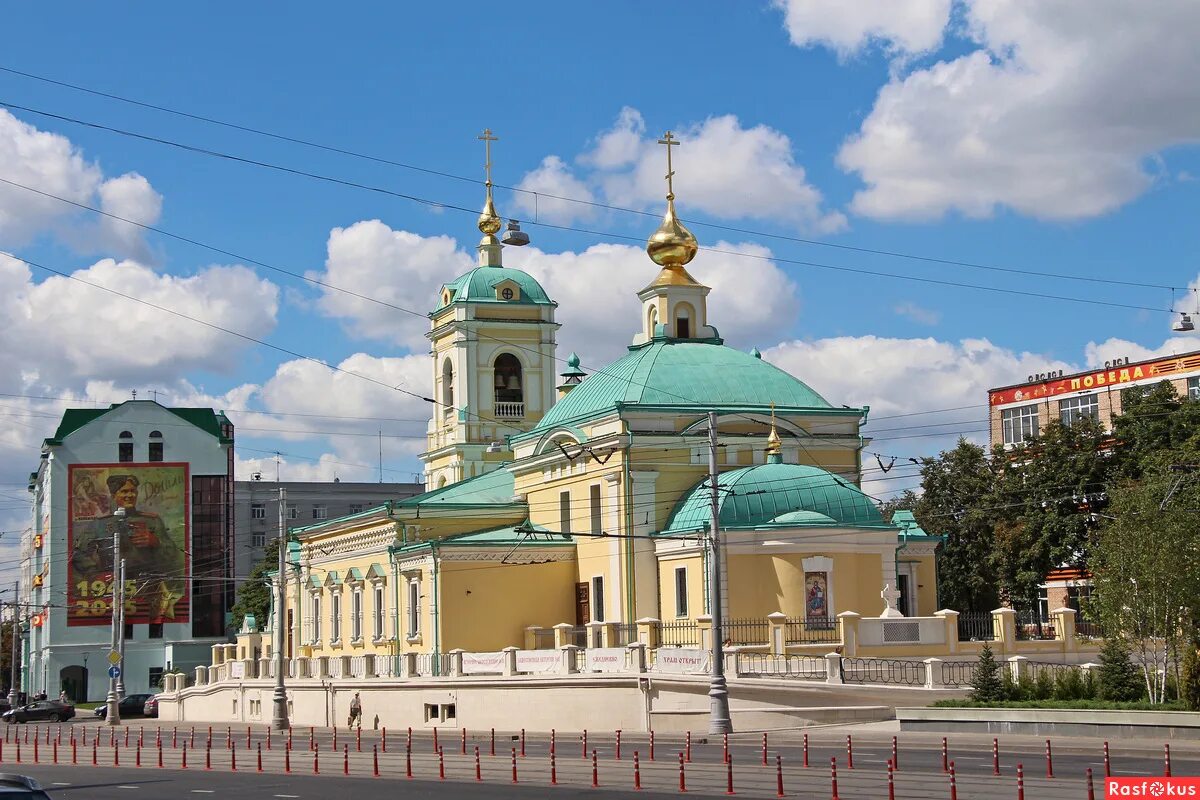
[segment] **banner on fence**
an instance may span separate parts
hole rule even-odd
[[[656,649],[654,664],[654,671],[673,673],[701,673],[709,671],[711,662],[711,655],[709,651],[690,648],[679,648],[664,647]]]
[[[624,672],[626,663],[627,648],[593,648],[585,650],[585,672]]]
[[[516,672],[521,673],[553,673],[559,671],[563,657],[561,652],[556,650],[521,650],[516,652]]]
[[[467,675],[474,674],[502,674],[504,666],[504,652],[469,653],[465,651],[462,655],[462,672]]]

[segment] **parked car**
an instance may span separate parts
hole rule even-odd
[[[45,792],[37,781],[27,776],[10,773],[0,773],[0,797],[7,798],[29,798],[33,800],[50,800],[49,795]]]
[[[158,718],[158,694],[154,695],[150,695],[144,704],[143,715],[149,718]]]
[[[3,713],[3,718],[6,723],[23,723],[31,721],[52,721],[61,722],[75,717],[75,708],[72,704],[53,700],[40,700]]]
[[[119,714],[122,719],[145,716],[144,710],[146,702],[153,695],[147,694],[132,694],[125,697],[119,704]],[[94,711],[94,715],[101,719],[105,719],[107,715],[107,704],[101,704]]]

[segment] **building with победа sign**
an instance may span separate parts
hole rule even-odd
[[[357,669],[364,656],[496,651],[511,646],[538,649],[563,644],[618,646],[637,640],[638,621],[654,620],[667,644],[700,646],[711,603],[707,575],[710,559],[709,412],[716,413],[719,521],[727,635],[735,644],[766,646],[770,615],[789,619],[789,636],[828,650],[841,614],[931,616],[936,610],[936,537],[884,520],[874,501],[859,488],[867,408],[831,403],[803,382],[751,352],[728,347],[708,315],[708,289],[684,268],[699,251],[694,237],[675,216],[674,193],[668,193],[666,215],[646,247],[655,266],[640,293],[640,322],[624,357],[592,371],[556,355],[557,305],[530,274],[502,263],[498,218],[488,185],[477,267],[442,284],[430,315],[434,410],[427,430],[426,493],[294,531],[286,591],[287,655]]]
[[[1105,430],[1110,430],[1113,417],[1122,413],[1122,391],[1137,387],[1149,387],[1165,380],[1171,382],[1179,396],[1200,400],[1200,351],[1135,362],[1126,357],[1106,362],[1103,368],[1066,375],[1061,371],[1032,375],[1024,383],[990,389],[988,393],[990,442],[1008,447],[1035,437],[1051,420],[1058,419],[1067,424],[1084,417],[1095,419]]]

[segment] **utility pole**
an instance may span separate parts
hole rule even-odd
[[[119,702],[125,699],[124,671],[125,639],[124,633],[125,629],[125,604],[126,600],[125,591],[126,560],[121,557],[119,576],[119,594],[120,602],[119,619],[120,635],[118,652],[121,658],[120,663],[121,671],[116,680],[116,689]]]
[[[717,458],[718,440],[716,412],[709,411],[708,415],[709,431],[709,459],[710,507],[711,512],[709,541],[711,546],[709,576],[710,611],[712,618],[711,676],[709,693],[710,701],[709,734],[731,733],[733,729],[730,715],[727,682],[724,673],[723,654],[723,607],[721,593],[721,550],[719,530],[720,490],[718,482]]]
[[[273,641],[276,678],[273,699],[272,729],[283,730],[290,728],[284,677],[284,649],[286,640],[284,628],[286,617],[286,560],[288,543],[285,516],[286,506],[286,490],[280,486],[279,496],[278,569],[276,581],[276,590]]]
[[[13,587],[13,595],[11,627],[11,645],[12,651],[10,687],[8,698],[10,708],[17,708],[19,670],[18,669],[18,660],[20,631],[19,620],[19,582],[15,581]]]
[[[113,577],[112,592],[111,637],[110,655],[119,652],[123,630],[119,628],[119,610],[118,606],[120,590],[118,584],[121,543],[121,533],[125,526],[126,511],[122,506],[114,511],[118,523],[114,526],[113,539],[112,570]],[[116,673],[110,671],[109,690],[106,699],[106,725],[111,726],[121,725]],[[123,666],[122,661],[114,664],[109,660],[110,666],[120,670]]]

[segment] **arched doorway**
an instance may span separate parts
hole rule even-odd
[[[66,692],[69,699],[74,703],[87,703],[88,675],[87,667],[72,665],[60,669],[59,682],[61,689]]]

